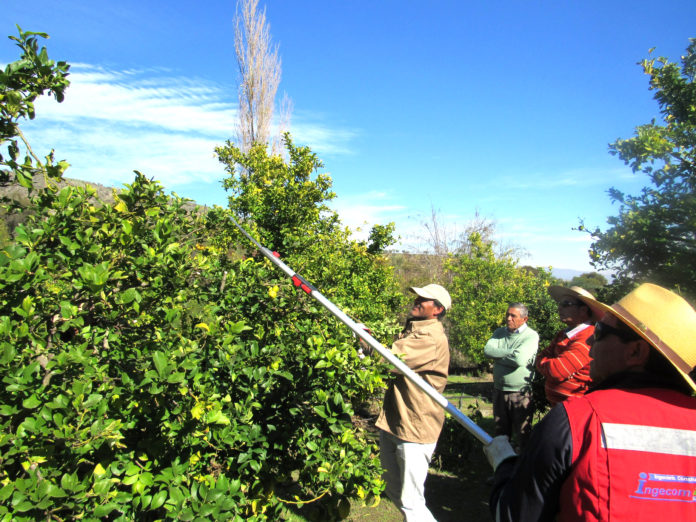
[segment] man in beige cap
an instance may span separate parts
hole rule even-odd
[[[592,294],[580,287],[575,286],[568,288],[561,286],[551,286],[546,290],[558,304],[559,320],[565,324],[565,328],[559,331],[549,345],[537,355],[535,366],[538,372],[544,377],[546,398],[552,406],[572,396],[582,395],[587,392],[590,382],[590,347],[587,341],[594,334],[594,324],[602,318],[603,314]],[[581,294],[587,302],[578,298]]]
[[[380,429],[380,460],[385,471],[386,493],[402,512],[406,521],[435,521],[425,504],[424,487],[430,461],[444,422],[444,410],[419,388],[396,370],[395,374],[385,394],[382,410],[375,425]],[[451,298],[446,289],[436,284],[430,284],[421,288],[413,286],[410,290],[416,294],[406,325],[391,349],[393,353],[403,357],[403,362],[439,392],[443,392],[447,381],[449,362],[449,346],[441,321],[451,304]]]
[[[620,520],[640,521],[665,520],[681,521],[696,520],[696,399],[693,395],[696,384],[690,375],[696,363],[696,311],[680,296],[654,284],[643,284],[611,307],[599,303],[605,315],[596,325],[591,351],[591,390],[584,396],[570,398],[553,408],[535,428],[527,447],[518,458],[504,437],[497,437],[483,449],[495,471],[495,483],[490,501],[491,511],[496,520],[522,522],[530,520],[589,521]],[[579,299],[589,304],[587,297],[578,294]]]

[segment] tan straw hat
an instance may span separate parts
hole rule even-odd
[[[562,286],[552,285],[547,288],[547,291],[556,302],[561,302],[565,296],[580,300],[586,304],[590,310],[591,315],[590,319],[595,322],[601,320],[604,314],[604,310],[599,306],[600,304],[590,292],[579,286],[564,287]]]
[[[445,310],[449,310],[451,306],[451,298],[447,290],[439,284],[430,284],[421,288],[419,287],[410,287],[410,290],[419,296],[428,299],[434,299],[444,306]]]
[[[696,384],[689,374],[696,365],[696,311],[680,296],[662,287],[645,282],[612,306],[597,302],[606,312],[611,314],[628,326],[660,352],[679,372],[696,392]]]

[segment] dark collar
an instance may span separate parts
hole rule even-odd
[[[684,390],[679,383],[675,383],[665,377],[646,372],[623,371],[610,376],[601,383],[597,385],[590,385],[590,392],[599,390],[615,388],[627,389],[650,388],[665,388],[683,392]]]

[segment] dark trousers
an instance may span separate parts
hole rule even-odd
[[[493,410],[495,425],[495,435],[507,435],[511,442],[518,452],[525,447],[531,433],[533,415],[534,411],[531,399],[531,393],[501,391],[494,388],[493,397]]]

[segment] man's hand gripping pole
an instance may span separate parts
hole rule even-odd
[[[492,440],[491,436],[477,425],[430,385],[367,332],[324,296],[311,284],[280,260],[279,254],[264,247],[239,224],[233,216],[229,217],[235,225],[259,250],[269,260],[290,277],[294,285],[313,297],[371,347],[379,353],[406,377],[415,384],[430,397],[484,445],[488,445]]]

